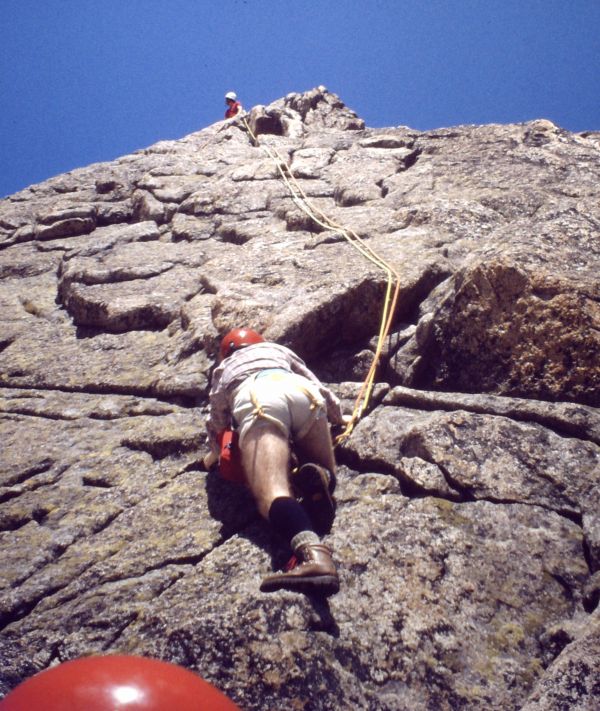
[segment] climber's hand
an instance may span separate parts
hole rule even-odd
[[[211,451],[205,455],[203,459],[203,465],[208,472],[218,461],[218,456],[215,452]]]

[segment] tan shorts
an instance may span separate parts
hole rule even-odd
[[[326,415],[325,403],[316,385],[302,376],[282,370],[270,369],[249,377],[234,391],[232,413],[238,428],[240,445],[251,426],[256,422],[269,422],[277,426],[286,436],[300,439],[308,432],[314,421]]]

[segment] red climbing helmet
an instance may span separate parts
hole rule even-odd
[[[192,672],[179,666],[155,659],[116,655],[88,657],[68,661],[34,675],[19,685],[0,702],[1,711],[30,711],[37,708],[46,711],[64,711],[68,709],[84,709],[88,711],[163,711],[170,708],[179,711],[240,711],[239,707],[215,687]]]
[[[221,357],[225,358],[240,348],[253,344],[264,342],[264,338],[254,330],[246,328],[235,328],[228,332],[223,338],[221,342],[220,351]]]

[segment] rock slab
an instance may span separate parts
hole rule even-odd
[[[37,671],[84,654],[139,653],[178,663],[217,685],[244,709],[586,709],[597,709],[600,581],[600,315],[599,304],[600,150],[596,133],[572,134],[545,120],[513,125],[461,126],[422,133],[403,126],[372,130],[324,86],[253,108],[247,116],[51,179],[0,201],[0,539],[4,558],[0,576],[0,696]],[[260,594],[260,576],[285,562],[288,553],[259,518],[247,493],[202,470],[207,390],[220,334],[243,323],[296,350],[340,396],[349,413],[375,354],[383,305],[391,289],[398,292],[391,330],[382,347],[376,389],[352,436],[338,447],[338,513],[330,537],[342,578],[340,594],[325,600],[284,592]],[[391,265],[398,279],[390,280],[370,251]]]

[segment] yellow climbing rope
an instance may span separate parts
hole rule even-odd
[[[294,203],[316,223],[325,230],[338,232],[367,259],[386,272],[387,286],[375,354],[368,373],[356,399],[351,417],[344,430],[334,441],[338,444],[350,436],[356,423],[361,417],[369,402],[384,343],[390,331],[400,289],[400,277],[396,269],[380,256],[355,232],[337,223],[326,215],[322,210],[312,204],[287,164],[276,150],[272,150],[266,144],[259,144],[257,137],[250,127],[244,116],[242,121],[255,145],[261,147],[273,161],[292,196]],[[394,277],[397,282],[392,294]]]

